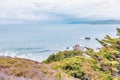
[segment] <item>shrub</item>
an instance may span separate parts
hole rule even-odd
[[[58,54],[53,54],[49,56],[47,60],[43,61],[43,62],[47,63],[56,62],[62,60],[66,58],[70,58],[76,56],[82,55],[82,51],[65,51],[61,52],[56,53]]]

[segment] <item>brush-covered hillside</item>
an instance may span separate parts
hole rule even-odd
[[[50,55],[47,60],[43,61],[45,63],[50,64],[52,69],[59,70],[61,70],[61,72],[64,72],[73,77],[80,80],[120,80],[120,30],[118,27],[117,32],[117,38],[113,38],[108,35],[105,36],[104,39],[100,40],[96,39],[102,46],[97,52],[90,48],[86,47],[86,51],[78,50],[80,51],[68,51],[58,52],[60,53]],[[60,73],[61,77],[60,76],[60,80],[62,80],[62,73]]]
[[[103,40],[96,39],[102,46],[98,51],[94,51],[93,49],[86,47],[85,46],[86,50],[81,50],[63,51],[59,52],[55,54],[50,55],[47,59],[42,62],[39,62],[21,58],[2,57],[0,57],[0,80],[120,80],[120,30],[118,27],[117,32],[117,37],[115,38],[113,38],[108,35],[105,36]]]
[[[20,58],[15,58],[5,57],[1,57],[0,60],[0,80],[47,80],[49,77],[49,80],[54,80],[57,78],[55,77],[56,71],[51,69],[48,65],[34,61]]]
[[[0,80],[59,80],[60,72],[61,71],[51,69],[50,65],[48,64],[47,64],[40,62],[35,61],[21,58],[17,58],[5,57],[0,57]],[[64,78],[62,79],[67,80],[77,80],[63,72],[62,73],[64,76]]]

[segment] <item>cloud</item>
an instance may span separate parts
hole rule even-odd
[[[0,0],[0,23],[7,22],[5,23],[12,22],[24,22],[35,21],[39,22],[46,21],[62,21],[76,19],[81,19],[85,18],[90,19],[120,19],[120,8],[119,10],[120,4],[119,6],[120,0],[86,0]]]

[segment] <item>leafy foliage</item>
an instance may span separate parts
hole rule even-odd
[[[53,54],[49,56],[47,60],[46,60],[42,62],[49,63],[54,61],[55,62],[60,61],[66,58],[70,58],[76,56],[82,55],[83,52],[79,50],[80,51],[68,51],[58,52],[57,54]]]
[[[58,52],[58,53],[50,55],[45,61],[43,61],[44,63],[40,63],[38,62],[25,59],[17,58],[0,58],[0,72],[5,72],[5,74],[2,74],[2,76],[0,76],[0,79],[6,80],[10,80],[5,76],[9,76],[10,79],[12,77],[9,75],[14,75],[15,77],[15,79],[19,77],[21,77],[25,79],[29,78],[31,79],[35,78],[35,80],[74,80],[74,78],[76,78],[80,80],[120,80],[120,28],[117,28],[117,33],[118,37],[117,38],[113,38],[108,35],[105,36],[103,40],[95,39],[103,46],[99,49],[100,50],[96,52],[91,48],[86,47],[86,51],[85,52],[78,50]],[[36,79],[35,76],[39,76],[40,77]],[[67,75],[70,78],[66,78]],[[49,63],[50,64],[43,64],[45,63]],[[88,57],[84,56],[86,55],[90,57]],[[72,78],[70,77],[71,75],[72,77]],[[45,78],[42,78],[43,77]],[[1,75],[1,73],[0,74]]]
[[[83,80],[120,80],[120,28],[117,28],[117,32],[118,36],[117,38],[113,38],[108,35],[105,36],[103,40],[95,39],[103,46],[98,50],[100,51],[95,52],[93,49],[86,47],[87,50],[84,52],[79,52],[79,50],[76,54],[76,51],[66,51],[60,52],[56,54],[51,55],[46,61],[49,63],[54,64],[54,63],[56,64],[51,67],[57,67],[55,68],[60,69],[62,70],[68,74],[76,78]],[[82,55],[85,54],[91,57],[86,57]]]

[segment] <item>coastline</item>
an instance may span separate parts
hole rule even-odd
[[[60,51],[64,51],[66,47],[71,47],[76,44],[79,44],[96,49],[96,48],[100,46],[100,44],[94,39],[97,38],[101,39],[105,36],[104,35],[108,34],[113,37],[115,36],[116,31],[115,29],[120,26],[118,25],[96,25],[70,24],[53,24],[49,25],[9,25],[2,25],[0,28],[0,35],[0,55],[10,56],[13,57],[17,56],[18,57],[24,58],[31,59],[39,61],[43,61],[42,60],[47,58],[50,55],[54,53],[56,53]],[[90,38],[92,39],[88,40],[83,39],[87,36],[92,37]],[[41,58],[38,58],[39,57]]]

